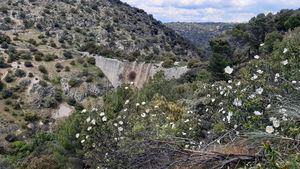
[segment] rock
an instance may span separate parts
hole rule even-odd
[[[15,135],[9,134],[5,137],[5,140],[8,142],[13,142],[17,140],[17,137]]]

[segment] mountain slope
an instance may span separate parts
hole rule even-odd
[[[87,1],[83,0],[81,1],[59,0],[54,1],[46,0],[31,0],[27,1],[5,0],[0,3],[1,7],[3,22],[0,27],[1,31],[9,31],[11,30],[19,32],[35,30],[41,32],[45,32],[51,37],[56,37],[59,42],[58,46],[62,46],[66,48],[71,48],[109,56],[110,57],[118,57],[133,60],[138,59],[145,60],[159,60],[167,52],[172,54],[178,58],[197,57],[198,55],[194,47],[170,29],[169,29],[142,10],[132,7],[117,0],[103,0],[99,1],[95,0]]]

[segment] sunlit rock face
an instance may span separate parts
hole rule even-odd
[[[176,79],[187,72],[189,70],[186,66],[184,67],[164,68],[163,68],[159,65],[148,63],[141,63],[124,61],[120,61],[116,59],[107,58],[100,56],[95,56],[96,62],[96,66],[100,68],[115,88],[116,87],[117,87],[124,83],[129,83],[134,82],[134,85],[138,88],[142,88],[144,84],[158,72],[163,71],[166,79],[171,79],[175,78]]]

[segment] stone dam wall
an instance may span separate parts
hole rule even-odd
[[[166,68],[162,68],[160,65],[148,63],[140,63],[134,62],[122,61],[115,59],[107,58],[100,56],[94,56],[96,60],[96,66],[99,67],[115,88],[116,87],[117,87],[124,83],[127,83],[134,82],[134,85],[138,88],[142,88],[145,83],[157,73],[160,71],[164,72],[165,78],[169,80],[175,78],[175,79],[179,78],[189,70],[187,66],[181,67]]]

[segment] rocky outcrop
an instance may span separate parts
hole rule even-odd
[[[78,102],[82,102],[86,97],[91,96],[100,96],[102,95],[110,89],[112,88],[110,83],[105,79],[100,80],[99,79],[98,84],[96,84],[84,82],[77,87],[72,87],[68,84],[69,80],[69,78],[62,78],[61,81],[62,90],[67,97],[72,99]]]
[[[116,87],[117,87],[124,83],[127,83],[134,82],[134,85],[138,88],[142,88],[143,85],[151,78],[157,73],[161,71],[164,72],[165,77],[166,79],[170,79],[174,78],[176,79],[180,77],[184,74],[189,70],[186,66],[184,67],[177,67],[166,69],[157,64],[145,63],[130,62],[126,61],[122,61],[115,59],[107,58],[100,56],[94,56],[96,60],[96,66],[100,68],[115,88]]]

